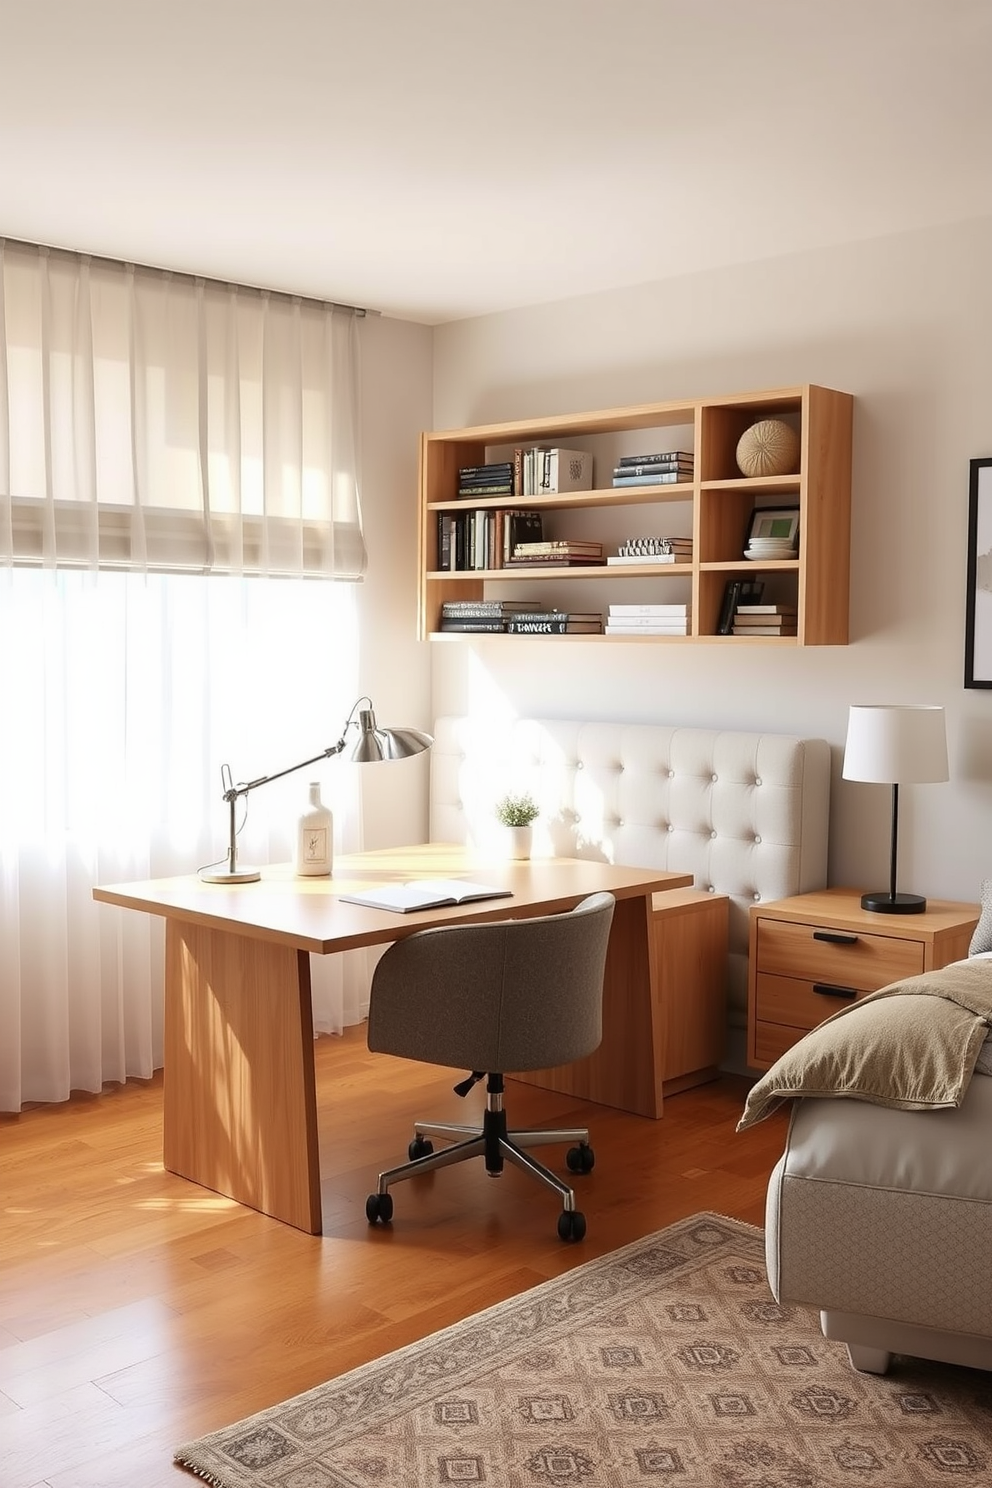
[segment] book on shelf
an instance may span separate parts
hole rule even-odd
[[[532,612],[540,608],[531,600],[486,600],[472,599],[470,600],[449,600],[442,603],[442,617],[466,617],[497,616],[519,612]]]
[[[491,633],[496,634],[504,632],[509,622],[505,617],[484,617],[452,618],[442,617],[438,629],[444,633],[473,633],[482,634]]]
[[[382,885],[362,893],[338,895],[343,902],[404,913],[497,898],[512,897],[512,890],[491,885],[463,880],[434,879]]]
[[[505,512],[502,527],[502,557],[504,562],[509,559],[517,546],[522,542],[543,540],[543,517],[540,511],[510,511]]]
[[[684,624],[680,626],[667,625],[663,623],[652,624],[638,627],[625,625],[616,622],[608,621],[605,627],[604,634],[611,635],[632,637],[651,636],[687,636],[689,632],[688,626]]]
[[[452,566],[451,545],[451,525],[449,514],[445,512],[438,512],[437,517],[437,552],[436,569],[441,570],[450,570]]]
[[[534,446],[520,450],[520,495],[529,496],[591,490],[593,486],[593,457],[591,452],[542,446]]]
[[[497,476],[512,475],[513,461],[499,461],[497,462],[489,462],[478,465],[458,468],[459,479],[468,481]]]
[[[602,615],[588,616],[563,613],[550,614],[529,617],[523,616],[514,616],[506,622],[506,631],[511,634],[598,634],[603,632]]]
[[[732,579],[726,582],[720,608],[716,630],[716,635],[731,635],[735,611],[740,603],[756,603],[760,601],[764,588],[764,581]]]
[[[584,566],[600,566],[604,561],[602,556],[593,553],[553,552],[521,552],[517,546],[504,562],[504,568],[525,568]]]
[[[641,557],[663,554],[674,554],[691,557],[693,546],[692,536],[646,536],[627,539],[619,545],[616,555],[626,557]]]
[[[598,552],[602,550],[602,542],[598,540],[571,538],[543,538],[543,539],[525,542],[522,546],[534,551],[577,550],[594,550]]]
[[[691,481],[691,472],[684,472],[679,469],[645,474],[614,474],[612,478],[612,487],[644,486],[670,484]]]
[[[679,563],[689,563],[692,554],[670,553],[646,553],[608,555],[605,561],[607,565],[621,566],[630,565],[638,566],[669,565]]]
[[[754,631],[765,625],[772,625],[779,629],[796,626],[797,620],[795,615],[739,615],[735,612],[733,619],[733,627],[739,631]]]
[[[617,467],[625,467],[633,465],[672,465],[692,467],[694,459],[693,452],[676,450],[620,456],[617,461]]]
[[[513,497],[512,482],[505,482],[480,485],[459,486],[456,495],[459,500],[468,500],[480,498],[485,499],[496,497]]]
[[[789,613],[781,614],[759,614],[743,612],[739,607],[735,610],[733,619],[734,623],[743,625],[760,624],[794,624],[797,620],[797,612],[794,610]]]
[[[550,556],[584,556],[602,558],[603,542],[562,539],[554,540],[524,541],[516,544],[513,551],[513,557],[524,557],[545,555]]]
[[[550,609],[542,607],[538,604],[530,605],[526,610],[513,613],[508,618],[514,622],[527,621],[538,621],[551,619],[559,621],[564,620],[592,622],[601,622],[602,614],[598,612],[567,611],[556,607]]]
[[[691,614],[691,606],[690,602],[678,603],[610,604],[609,611],[611,617],[668,616],[685,616]]]
[[[614,467],[613,474],[614,478],[627,478],[636,476],[681,474],[684,479],[691,481],[693,473],[692,463],[684,464],[672,462],[656,463],[650,462],[635,464],[619,464]]]
[[[661,628],[678,632],[687,633],[691,619],[690,615],[629,615],[616,615],[611,612],[608,617],[608,624],[615,629],[625,629],[636,630],[648,628]]]
[[[786,626],[764,625],[751,625],[745,626],[734,624],[731,633],[736,636],[796,636],[798,632],[795,624]]]
[[[738,618],[748,616],[777,616],[796,617],[798,612],[796,605],[771,603],[761,604],[744,603],[737,605],[735,613]]]
[[[536,463],[536,475],[535,494],[546,494],[593,489],[593,456],[589,452],[558,448],[540,449]]]

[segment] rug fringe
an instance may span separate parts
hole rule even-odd
[[[179,1451],[174,1454],[174,1460],[176,1464],[192,1473],[197,1477],[211,1485],[211,1488],[226,1488],[223,1480],[217,1477],[207,1469],[199,1467]]]

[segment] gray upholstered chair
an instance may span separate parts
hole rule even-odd
[[[564,1241],[583,1238],[586,1219],[576,1208],[572,1189],[523,1149],[558,1142],[573,1142],[566,1159],[570,1172],[588,1173],[595,1162],[587,1129],[508,1131],[503,1104],[503,1073],[559,1066],[590,1054],[601,1042],[604,969],[615,898],[609,893],[589,895],[570,912],[534,918],[452,925],[416,932],[390,946],[377,965],[371,987],[368,1032],[369,1050],[473,1072],[454,1089],[462,1096],[481,1078],[487,1077],[487,1102],[482,1126],[416,1122],[408,1162],[379,1174],[377,1191],[366,1201],[369,1223],[389,1222],[394,1208],[389,1186],[411,1176],[482,1154],[489,1175],[499,1176],[507,1159],[550,1186],[563,1200],[557,1231]],[[434,1153],[432,1137],[455,1144]]]

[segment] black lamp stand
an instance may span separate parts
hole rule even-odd
[[[869,911],[892,914],[911,914],[925,912],[927,900],[923,896],[907,893],[896,893],[897,867],[898,815],[898,783],[892,783],[890,886],[888,891],[874,891],[866,893],[861,897],[861,907]]]

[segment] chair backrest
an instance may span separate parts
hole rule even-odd
[[[435,1064],[488,1072],[525,1071],[563,1064],[591,1053],[601,1041],[603,984],[608,941],[615,900],[608,892],[589,896],[569,912],[554,915],[476,924],[459,924],[416,932],[388,947],[373,975],[368,1022],[369,1049]]]

